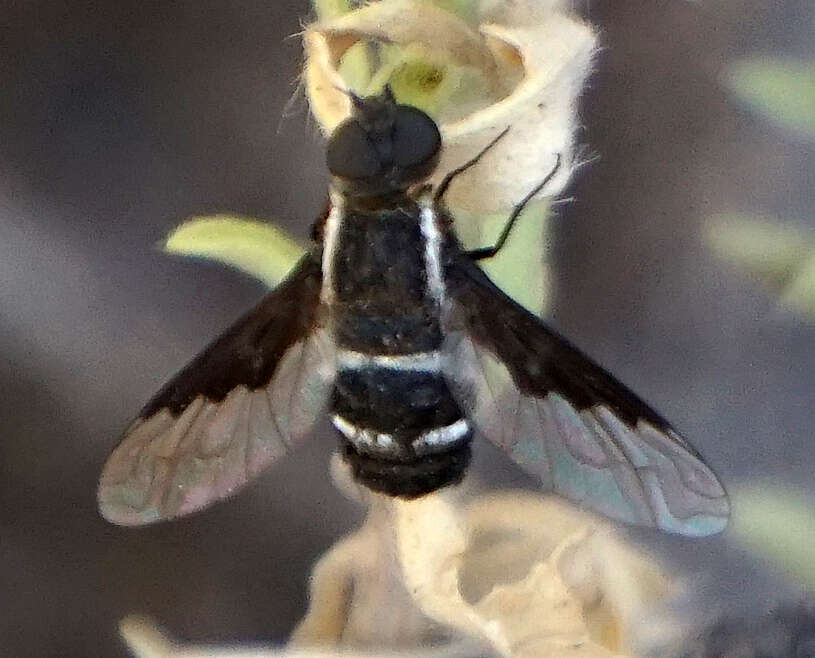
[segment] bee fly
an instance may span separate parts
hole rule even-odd
[[[314,226],[315,243],[288,278],[169,382],[144,408],[109,458],[100,480],[99,501],[102,514],[115,524],[138,525],[188,514],[234,493],[304,439],[324,410],[328,411],[356,480],[373,490],[405,498],[418,497],[460,480],[467,467],[473,435],[486,436],[549,490],[616,519],[686,535],[709,535],[725,528],[729,512],[727,496],[711,470],[666,421],[620,383],[497,288],[475,262],[498,253],[525,203],[543,188],[555,170],[514,209],[496,245],[468,252],[459,245],[442,198],[452,179],[486,152],[448,174],[435,190],[423,183],[437,165],[442,141],[434,120],[416,108],[397,104],[387,89],[380,97],[353,98],[354,114],[334,131],[328,143],[327,164],[333,178],[329,213]]]

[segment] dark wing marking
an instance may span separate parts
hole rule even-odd
[[[720,532],[726,525],[730,510],[726,495],[716,477],[692,447],[672,429],[670,425],[627,388],[498,289],[472,261],[461,256],[448,266],[448,285],[451,304],[446,328],[450,386],[478,430],[507,452],[524,469],[541,479],[545,487],[574,501],[625,522],[656,527],[669,532],[698,536]]]
[[[281,456],[310,429],[327,401],[334,377],[333,343],[319,321],[321,274],[318,262],[306,255],[283,283],[176,375],[144,408],[110,456],[102,473],[97,499],[104,518],[121,525],[139,525],[191,513],[233,493]]]

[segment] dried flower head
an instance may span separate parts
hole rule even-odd
[[[314,567],[311,583],[310,608],[284,649],[259,649],[251,656],[454,656],[491,655],[517,658],[575,656],[591,658],[631,655],[632,630],[640,617],[670,592],[671,582],[658,564],[620,539],[609,525],[556,498],[523,492],[505,492],[479,497],[463,506],[456,491],[443,491],[409,502],[371,493],[355,483],[342,460],[335,458],[332,471],[339,489],[369,508],[365,523],[329,550]],[[136,617],[125,623],[125,637],[138,656],[233,656],[229,648],[191,648],[168,641],[154,625]]]
[[[509,135],[496,146],[485,163],[461,176],[450,190],[449,202],[453,208],[481,212],[505,211],[525,195],[551,169],[558,153],[566,164],[574,161],[574,135],[577,122],[576,104],[595,50],[595,37],[591,28],[565,11],[562,3],[516,2],[473,3],[467,16],[446,10],[430,2],[415,0],[383,0],[309,27],[305,33],[306,61],[305,82],[313,113],[324,132],[330,132],[351,112],[351,101],[343,89],[350,88],[362,95],[377,93],[385,83],[390,84],[399,100],[429,112],[439,122],[445,147],[438,170],[438,177],[471,158],[503,129],[510,127]],[[547,198],[563,190],[570,176],[572,167],[566,165],[540,194]]]

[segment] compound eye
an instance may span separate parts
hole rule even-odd
[[[395,115],[392,139],[393,145],[393,160],[396,165],[406,169],[433,162],[439,153],[441,146],[441,137],[436,123],[425,113],[415,108],[408,106],[399,106]]]
[[[333,132],[328,143],[326,159],[329,171],[334,175],[342,178],[355,180],[373,178],[381,172],[382,164],[375,148],[369,139],[368,134],[358,122],[352,119],[341,124]]]

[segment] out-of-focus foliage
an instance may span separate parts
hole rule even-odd
[[[783,306],[790,308],[811,319],[815,319],[815,237],[777,218],[759,217],[749,214],[732,213],[712,217],[706,235],[708,243],[719,256],[759,278],[779,299]],[[725,77],[725,83],[739,102],[751,108],[772,123],[808,141],[815,141],[815,63],[764,59],[749,59],[733,64]]]
[[[768,483],[756,482],[730,492],[734,502],[734,513],[730,529],[731,534],[752,549],[759,555],[784,571],[797,583],[802,583],[815,594],[815,502],[790,489]]]
[[[754,213],[728,213],[713,216],[708,223],[704,239],[718,256],[756,278],[785,307],[815,321],[815,233],[804,229],[801,221],[787,221]],[[815,590],[815,502],[789,488],[760,481],[731,489],[734,513],[729,534],[812,594]],[[781,656],[802,657],[815,655],[815,608],[809,599],[776,606],[757,601],[754,619],[730,618],[726,615],[674,655],[690,658],[709,656]],[[733,64],[724,81],[737,100],[777,127],[802,140],[815,142],[815,63],[762,59],[751,59]]]
[[[754,59],[739,62],[731,67],[726,79],[730,90],[743,102],[777,125],[794,131],[806,139],[815,141],[815,63],[769,59]]]
[[[797,226],[784,223],[777,219],[753,216],[746,214],[731,213],[713,216],[706,227],[706,241],[720,258],[729,262],[760,281],[770,293],[777,297],[782,306],[800,313],[807,317],[815,319],[815,235]]]

